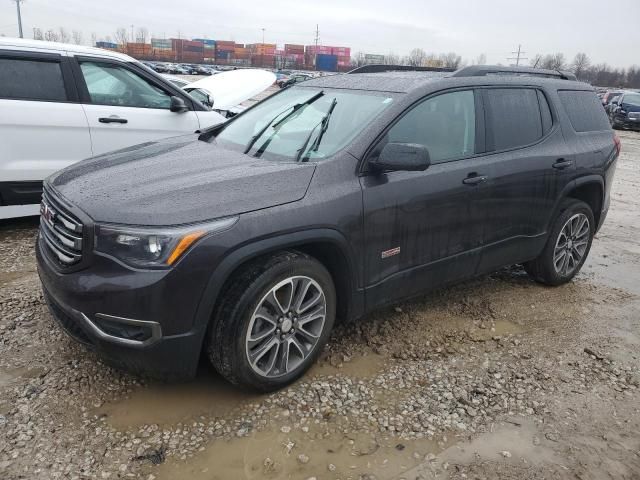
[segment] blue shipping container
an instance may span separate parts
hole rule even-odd
[[[216,43],[215,40],[207,39],[196,38],[192,40],[201,42],[206,46],[215,46]]]
[[[337,65],[338,57],[335,55],[322,54],[318,54],[316,57],[316,70],[322,71],[326,71],[337,72]]]
[[[114,49],[118,47],[119,46],[115,43],[109,42],[100,41],[96,42],[96,47],[101,48],[109,48]]]

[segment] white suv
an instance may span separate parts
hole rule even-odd
[[[195,131],[224,121],[225,117],[197,101],[184,91],[129,56],[100,49],[32,40],[0,38],[0,219],[36,214],[40,201],[43,179],[52,173],[79,160],[136,144]]]

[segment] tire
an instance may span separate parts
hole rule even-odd
[[[241,268],[234,274],[221,294],[221,303],[215,312],[209,332],[207,350],[210,361],[218,372],[233,384],[252,391],[268,392],[284,387],[302,376],[314,362],[327,341],[335,321],[336,297],[334,283],[330,274],[322,264],[308,255],[293,251],[285,251],[258,259]],[[297,310],[292,306],[289,317],[286,312],[287,298],[290,306],[301,296],[301,307]],[[264,333],[270,331],[263,340],[259,340]],[[311,303],[319,295],[318,303]]]
[[[589,253],[595,231],[595,222],[592,210],[585,202],[575,199],[566,199],[561,205],[560,210],[554,222],[546,244],[540,255],[535,259],[524,264],[524,268],[533,279],[540,283],[552,286],[562,285],[570,281],[579,272]],[[577,236],[584,231],[578,240],[570,239],[565,242],[567,238],[566,233],[570,231],[565,229],[570,219],[573,219],[573,225],[576,230],[580,229],[578,220],[586,219],[588,231],[581,230],[573,233]],[[560,269],[558,263],[554,263],[554,256],[560,259]],[[586,242],[582,251],[582,242]],[[568,257],[568,251],[571,251],[571,257]],[[583,255],[577,258],[581,250]]]

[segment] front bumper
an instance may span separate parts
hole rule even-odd
[[[194,318],[199,296],[193,288],[190,296],[177,286],[186,282],[174,271],[133,271],[108,259],[95,258],[92,267],[71,273],[59,273],[43,250],[42,240],[38,239],[36,251],[38,270],[47,304],[52,315],[65,332],[77,341],[98,353],[107,363],[136,373],[164,379],[189,378],[195,376],[206,326],[199,326]],[[145,334],[138,339],[133,335],[128,338],[114,328],[141,330]]]

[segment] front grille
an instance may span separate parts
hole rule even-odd
[[[44,190],[40,210],[40,227],[41,235],[48,250],[61,266],[71,266],[80,262],[82,258],[83,234],[83,226],[81,222],[65,211],[49,192]]]
[[[80,326],[77,320],[66,313],[64,310],[45,290],[44,294],[45,300],[53,317],[64,331],[78,342],[88,345],[92,344],[91,340]]]

